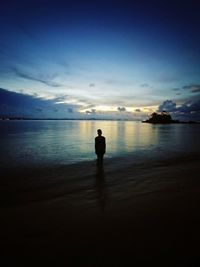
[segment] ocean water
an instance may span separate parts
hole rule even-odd
[[[200,124],[179,124],[157,125],[132,121],[87,121],[41,120],[23,121],[0,121],[0,146],[1,150],[0,157],[0,166],[4,168],[35,166],[53,166],[68,165],[80,162],[91,161],[96,158],[94,151],[94,140],[97,129],[101,128],[106,139],[107,148],[105,160],[120,158],[120,162],[128,158],[132,158],[139,161],[152,158],[157,159],[182,155],[199,155],[200,149]]]

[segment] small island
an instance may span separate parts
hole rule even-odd
[[[160,113],[157,113],[155,112],[151,114],[150,118],[144,121],[141,121],[145,123],[145,122],[148,123],[161,123],[165,124],[170,123],[180,123],[180,121],[178,120],[173,120],[171,116],[168,112],[164,111]]]
[[[164,111],[160,113],[155,112],[151,114],[150,118],[144,121],[141,122],[145,123],[162,124],[179,123],[198,123],[194,121],[182,122],[178,121],[180,120],[173,120],[171,116],[168,112]]]

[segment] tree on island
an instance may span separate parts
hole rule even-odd
[[[150,118],[147,120],[142,122],[155,123],[176,123],[180,122],[178,120],[174,120],[172,119],[170,114],[168,112],[164,111],[160,113],[153,112],[155,113],[152,113]]]

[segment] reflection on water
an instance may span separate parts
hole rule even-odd
[[[131,153],[137,154],[143,152],[157,153],[158,150],[164,153],[185,152],[183,151],[194,152],[199,150],[200,140],[199,136],[200,132],[200,125],[173,124],[169,125],[154,125],[145,123],[129,121],[0,121],[0,145],[1,149],[0,164],[8,167],[30,165],[47,165],[52,164],[56,165],[69,164],[82,161],[92,160],[96,158],[94,151],[94,139],[98,128],[102,129],[103,134],[106,138],[107,150],[105,158],[109,158],[119,156],[125,156]]]
[[[105,177],[104,168],[102,164],[101,166],[97,166],[96,168],[95,185],[97,196],[97,204],[100,208],[103,214],[105,212],[106,204],[106,198],[105,181]]]

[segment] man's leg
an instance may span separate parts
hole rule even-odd
[[[103,162],[103,153],[100,153],[98,157],[98,163],[101,165]]]

